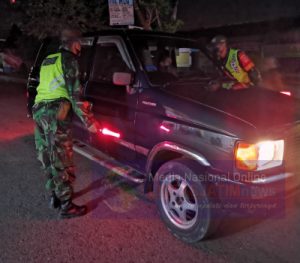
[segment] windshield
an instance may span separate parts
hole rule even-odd
[[[184,80],[206,79],[210,79],[218,75],[218,71],[212,61],[202,52],[199,44],[195,41],[172,37],[139,35],[131,38],[135,50],[150,80],[154,84],[160,84]]]

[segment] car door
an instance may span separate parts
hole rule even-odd
[[[90,75],[92,60],[93,61],[94,38],[90,37],[91,38],[85,38],[81,39],[81,46],[82,44],[81,54],[78,60],[79,65],[80,77],[80,81],[82,88],[83,92],[88,84],[88,83]],[[83,122],[74,114],[73,121],[73,130],[74,138],[83,142],[88,143],[89,143],[90,139],[90,135]]]
[[[121,38],[116,36],[112,37],[104,36],[106,37],[99,37],[95,49],[93,69],[91,76],[90,81],[85,93],[86,98],[93,103],[93,111],[96,118],[101,123],[101,131],[95,136],[93,136],[93,145],[100,149],[105,151],[118,160],[122,162],[131,163],[135,161],[135,149],[134,145],[135,139],[134,123],[137,100],[137,94],[128,94],[126,86],[117,86],[113,84],[113,73],[120,72],[130,73],[135,71],[133,64],[131,60],[124,42]]]

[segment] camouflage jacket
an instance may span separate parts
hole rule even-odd
[[[91,104],[86,101],[81,101],[82,89],[79,79],[79,65],[76,57],[72,52],[62,49],[60,51],[62,55],[62,66],[64,74],[65,81],[66,87],[68,91],[72,108],[74,112],[85,124],[88,127],[94,123],[94,119],[93,115],[91,111]]]

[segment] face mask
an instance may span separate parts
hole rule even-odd
[[[81,52],[81,45],[79,41],[78,41],[74,43],[73,42],[72,49],[71,51],[76,55],[79,56]]]

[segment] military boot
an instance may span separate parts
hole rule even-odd
[[[86,214],[87,210],[87,207],[85,206],[81,206],[75,205],[71,200],[69,201],[68,201],[61,203],[61,208],[60,213],[59,215],[61,219],[65,219],[69,218],[78,217]]]
[[[61,202],[57,197],[54,191],[53,191],[50,197],[50,201],[49,206],[51,209],[57,209],[61,207]]]

